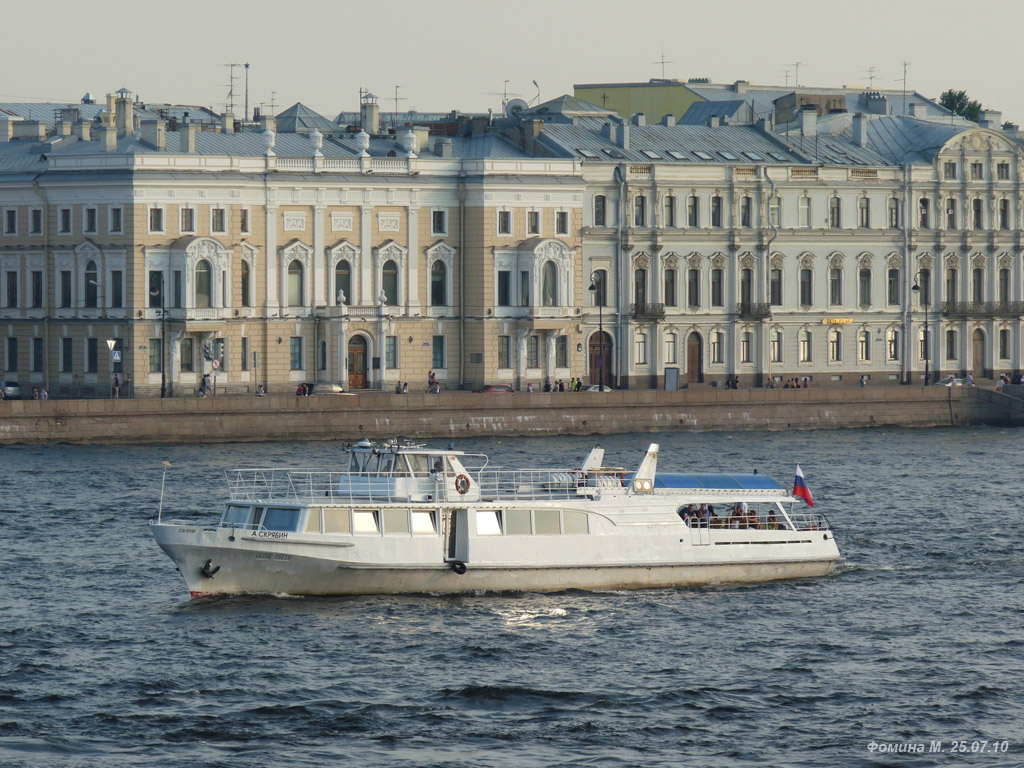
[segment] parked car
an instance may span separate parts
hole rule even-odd
[[[21,395],[21,391],[18,382],[14,381],[0,381],[0,390],[1,388],[5,399],[20,399]]]
[[[949,387],[956,386],[963,386],[963,379],[955,377],[951,375],[946,378],[940,381],[934,383],[933,386],[945,386]]]
[[[312,395],[343,395],[347,394],[341,384],[325,382],[318,382],[312,385]]]
[[[592,385],[586,388],[582,391],[589,392],[606,392],[613,391],[611,386],[605,385],[597,385]]]
[[[498,392],[509,393],[514,393],[516,390],[512,387],[508,385],[489,385],[473,390],[474,393],[494,393]]]

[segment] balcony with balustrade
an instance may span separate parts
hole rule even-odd
[[[631,305],[630,313],[633,319],[642,320],[660,320],[665,318],[665,305],[662,303],[656,303],[638,302]]]
[[[1019,317],[1024,315],[1024,302],[1018,301],[997,301],[995,302],[945,302],[942,306],[942,314],[949,318],[965,319],[972,318]]]
[[[737,314],[742,319],[765,319],[771,317],[771,304],[764,302],[742,302],[737,305]]]

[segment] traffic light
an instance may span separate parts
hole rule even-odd
[[[203,345],[203,356],[205,360],[209,361],[213,359],[212,346],[210,342],[205,342]]]

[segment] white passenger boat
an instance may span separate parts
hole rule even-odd
[[[823,513],[794,511],[795,497],[768,477],[757,474],[658,474],[658,445],[651,445],[635,473],[603,465],[604,450],[596,447],[578,468],[511,470],[489,468],[486,456],[393,442],[375,444],[365,440],[345,448],[347,469],[241,469],[228,472],[230,496],[216,528],[159,518],[150,523],[157,543],[174,560],[193,597],[244,593],[318,595],[625,589],[752,582],[827,575],[840,557],[833,532]]]

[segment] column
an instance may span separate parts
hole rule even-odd
[[[371,220],[373,204],[360,205],[360,247],[361,251],[360,264],[360,274],[358,296],[353,298],[352,305],[377,306],[373,275],[373,268],[374,256],[372,251]]]
[[[278,205],[266,205],[266,224],[266,307],[271,308],[279,307],[278,292],[278,263],[279,259],[277,249],[277,223]]]
[[[415,314],[412,310],[420,308],[420,302],[418,270],[419,261],[418,228],[419,209],[414,204],[407,207],[407,237],[408,255],[407,278],[407,305],[411,314]],[[454,281],[454,275],[448,275],[449,282]],[[449,228],[451,223],[449,219]]]
[[[325,273],[326,266],[324,222],[325,207],[318,205],[313,209],[313,244],[314,252],[311,273],[311,293],[313,306],[320,306],[328,304],[327,297],[327,286],[330,277]]]

